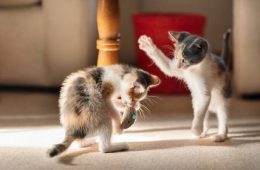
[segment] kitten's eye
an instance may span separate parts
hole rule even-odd
[[[120,95],[117,99],[121,100],[121,96]]]

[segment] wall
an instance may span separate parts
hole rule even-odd
[[[233,32],[235,36],[233,37],[234,57],[234,81],[237,94],[252,94],[256,93],[260,94],[260,76],[258,75],[259,71],[260,56],[259,58],[260,49],[259,47],[260,41],[260,33],[259,35],[260,27],[260,19],[259,21],[260,15],[259,11],[260,5],[260,1],[256,0],[234,0],[234,30]]]
[[[51,86],[60,85],[66,75],[85,66],[96,64],[97,53],[96,46],[97,33],[96,12],[97,0],[44,0],[42,5],[28,6],[17,8],[11,8],[7,0],[0,2],[0,24],[0,85],[20,85]],[[10,1],[11,5],[16,3],[28,2],[33,0],[27,0],[19,1]],[[10,8],[4,8],[4,5]]]
[[[214,51],[220,51],[222,43],[222,35],[224,31],[232,26],[232,0],[138,0],[126,0],[120,1],[121,13],[121,23],[122,43],[121,58],[123,62],[127,62],[134,63],[136,60],[136,56],[134,46],[132,24],[131,15],[136,12],[188,12],[199,13],[207,16],[208,19],[205,33],[205,37],[208,39],[211,44]]]

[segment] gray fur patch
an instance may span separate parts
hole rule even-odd
[[[53,157],[59,154],[65,150],[66,150],[66,146],[63,144],[58,144],[54,145],[54,147],[48,151],[49,156],[52,157]]]
[[[87,88],[86,83],[84,78],[80,77],[81,78],[76,79],[74,83],[75,96],[75,100],[76,102],[74,108],[74,110],[78,116],[81,112],[83,107],[88,103],[90,99],[89,98],[90,96]]]
[[[98,88],[100,89],[102,85],[102,79],[104,71],[103,68],[97,67],[99,68],[96,68],[90,71],[89,73],[95,81],[97,85]]]
[[[128,65],[123,65],[125,64],[121,65],[121,67],[122,67],[124,71],[123,75],[124,75],[131,72],[132,70],[132,68]]]
[[[73,131],[73,136],[76,138],[84,138],[87,134],[87,129],[83,128],[78,129]]]
[[[146,72],[139,70],[137,72],[138,79],[137,77],[137,82],[138,82],[144,86],[146,89],[150,84],[151,86],[152,80],[150,74]]]
[[[227,76],[226,79],[223,89],[223,96],[226,98],[230,98],[232,95],[232,85],[230,76]]]
[[[212,60],[217,63],[219,72],[221,73],[226,71],[226,66],[224,62],[223,58],[220,57],[216,55],[211,55]]]
[[[181,43],[182,44],[186,45],[185,46],[183,50],[183,56],[185,60],[185,62],[189,65],[197,64],[198,63],[203,60],[203,59],[208,51],[208,45],[207,41],[199,37],[195,36],[188,36],[188,37],[184,39]]]

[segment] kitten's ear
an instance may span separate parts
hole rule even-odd
[[[168,34],[169,34],[169,38],[174,42],[179,42],[186,38],[189,34],[188,32],[179,32],[169,31]]]
[[[155,75],[151,75],[151,82],[150,87],[153,87],[158,86],[161,82],[160,78],[159,77]]]
[[[134,82],[133,84],[133,88],[136,93],[143,93],[145,90],[143,86],[138,82]]]

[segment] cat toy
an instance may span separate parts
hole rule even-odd
[[[132,126],[135,122],[137,118],[136,111],[133,107],[127,107],[124,112],[123,115],[121,123],[121,127],[124,129],[126,129]]]

